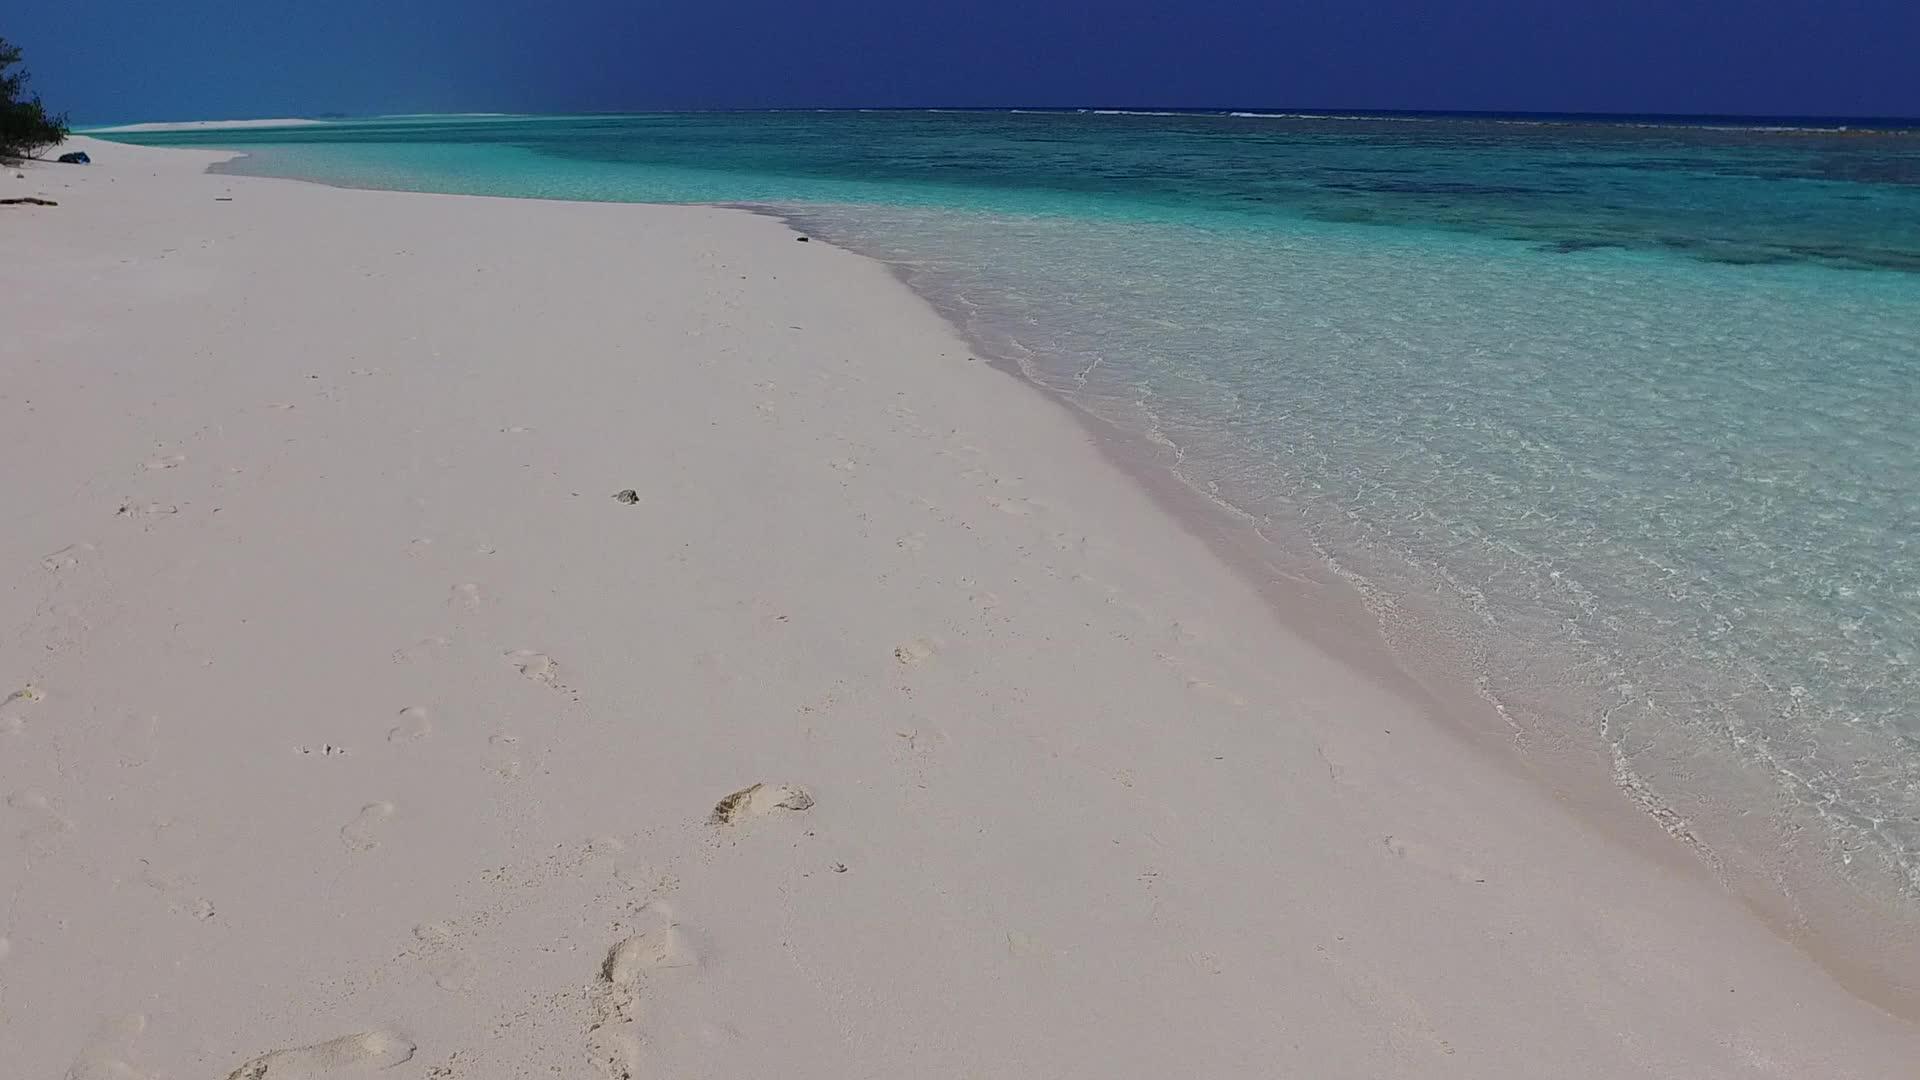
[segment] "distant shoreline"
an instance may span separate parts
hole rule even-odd
[[[1401,122],[1457,121],[1530,126],[1574,126],[1640,128],[1677,128],[1794,133],[1920,134],[1920,117],[1886,117],[1705,114],[1538,112],[1248,107],[1167,107],[1102,105],[1096,106],[848,106],[690,109],[645,109],[543,114],[493,112],[401,113],[379,115],[145,122],[82,128],[80,133],[91,134],[295,127],[334,123],[409,119],[567,116],[600,117],[624,116],[801,113],[953,113],[1142,116],[1207,118]]]
[[[212,120],[138,123],[80,129],[83,134],[100,134],[175,131],[295,127],[325,124],[330,121],[304,118],[262,118],[237,120]]]

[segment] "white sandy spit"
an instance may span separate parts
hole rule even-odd
[[[262,118],[250,119],[167,122],[148,122],[86,129],[91,134],[125,133],[221,129],[275,128],[305,126],[324,124],[329,121],[306,118]]]
[[[1886,1078],[1911,1074],[1920,1049],[1914,1029],[1851,995],[1678,856],[1604,838],[1396,695],[1289,634],[1243,580],[1121,473],[1056,405],[987,365],[881,267],[744,212],[365,192],[201,173],[216,155],[79,142],[98,163],[0,178],[59,205],[0,207],[0,504],[0,1043],[7,1076],[136,1078],[929,1077]]]

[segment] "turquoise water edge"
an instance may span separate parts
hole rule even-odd
[[[383,188],[573,199],[744,204],[784,214],[818,235],[891,263],[978,343],[1076,405],[1159,448],[1183,481],[1335,568],[1367,596],[1390,641],[1410,655],[1437,641],[1526,738],[1568,728],[1605,746],[1621,789],[1722,865],[1792,844],[1847,875],[1920,899],[1920,133],[1808,126],[1222,114],[784,112],[570,117],[404,117],[271,129],[106,134],[132,142],[244,149],[229,171]]]

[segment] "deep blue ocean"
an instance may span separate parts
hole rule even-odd
[[[1717,861],[1778,840],[1920,896],[1920,131],[1809,124],[1529,118],[962,111],[737,113],[566,117],[400,117],[285,128],[107,136],[150,144],[234,147],[250,154],[225,170],[385,188],[556,198],[746,204],[785,215],[815,234],[889,262],[979,345],[1078,407],[1118,425],[1194,490],[1253,519],[1278,545],[1351,580],[1409,663],[1442,657],[1508,717],[1523,746],[1590,737],[1605,747],[1621,790]]]

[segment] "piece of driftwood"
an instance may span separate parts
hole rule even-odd
[[[53,207],[58,205],[56,201],[35,197],[15,197],[11,198],[0,198],[0,205],[32,205]]]

